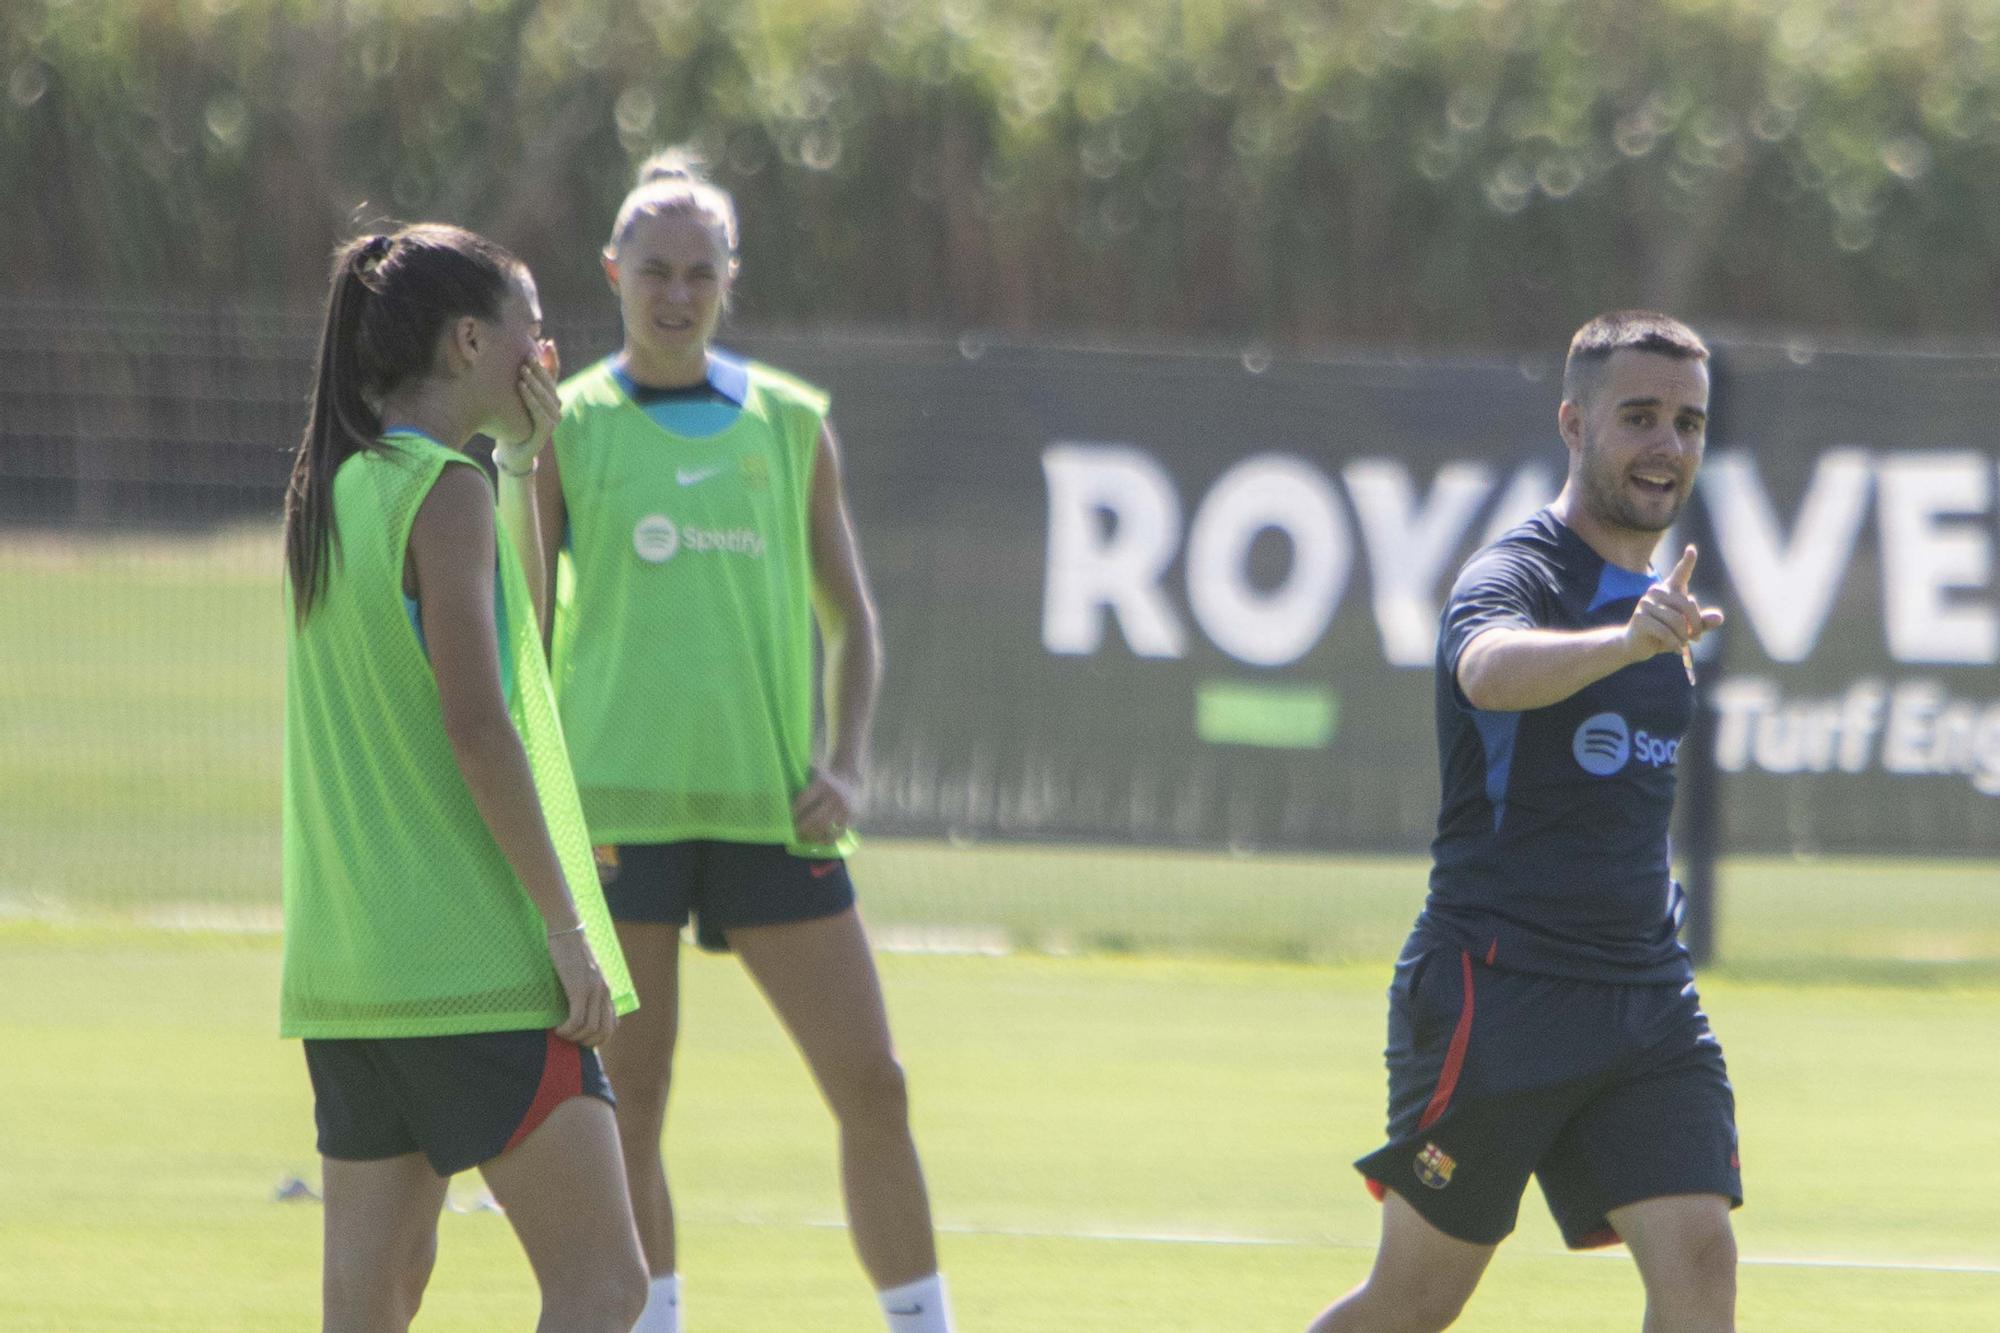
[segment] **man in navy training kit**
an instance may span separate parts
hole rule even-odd
[[[1734,1328],[1736,1253],[1729,1212],[1742,1201],[1732,1091],[1677,934],[1684,900],[1669,871],[1668,831],[1678,749],[1694,709],[1691,643],[1723,620],[1688,592],[1697,552],[1690,545],[1664,579],[1650,572],[1652,552],[1688,498],[1703,451],[1709,391],[1706,345],[1681,322],[1645,311],[1593,318],[1570,343],[1557,422],[1570,457],[1565,487],[1553,503],[1472,557],[1443,610],[1436,662],[1436,705],[1443,792],[1429,896],[1396,967],[1390,992],[1388,1145],[1355,1164],[1384,1205],[1381,1243],[1368,1279],[1321,1315],[1308,1333],[1443,1330],[1456,1319],[1515,1217],[1532,1173],[1571,1248],[1625,1242],[1637,1263],[1646,1293],[1645,1333],[1726,1333]]]

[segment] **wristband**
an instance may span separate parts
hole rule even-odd
[[[495,462],[496,470],[505,475],[519,479],[533,475],[537,471],[539,460],[539,453],[531,458],[528,466],[524,469],[518,471],[505,467],[496,455]]]

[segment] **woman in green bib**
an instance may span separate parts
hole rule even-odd
[[[285,942],[281,1032],[304,1039],[325,1170],[324,1328],[338,1331],[407,1329],[430,1277],[448,1176],[477,1165],[523,1243],[542,1291],[541,1329],[625,1331],[644,1306],[645,1280],[606,1083],[594,1051],[636,1002],[599,889],[541,651],[537,614],[519,559],[498,557],[494,487],[463,450],[477,433],[497,439],[501,519],[518,554],[540,561],[531,474],[559,408],[533,280],[508,252],[460,228],[425,224],[348,243],[336,258],[311,412],[286,499],[288,642],[283,805]]]
[[[681,1329],[674,1220],[660,1149],[677,1028],[679,936],[691,918],[700,944],[739,955],[801,1050],[838,1123],[842,1177],[852,1239],[894,1333],[939,1333],[950,1328],[923,1177],[909,1127],[906,1089],[846,867],[882,666],[877,620],[841,485],[840,458],[824,394],[794,377],[714,348],[711,341],[737,271],[737,223],[732,201],[684,154],[668,152],[647,163],[619,212],[602,262],[623,314],[623,350],[565,382],[553,448],[536,484],[543,531],[551,536],[540,582],[554,590],[551,655],[562,719],[612,915],[644,1007],[606,1048],[636,1217],[654,1284],[638,1333]],[[814,626],[823,649],[824,754],[814,756]]]

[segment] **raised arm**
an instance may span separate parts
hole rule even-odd
[[[497,548],[492,495],[482,474],[470,466],[447,465],[420,508],[412,529],[409,548],[427,649],[438,686],[444,728],[459,769],[482,818],[546,924],[553,964],[569,1001],[569,1014],[558,1035],[592,1046],[608,1038],[616,1022],[611,997],[588,942],[546,826],[530,765],[503,696],[493,607]]]
[[[523,569],[538,621],[546,637],[551,612],[552,579],[548,575],[550,560],[544,549],[554,540],[543,537],[546,529],[539,520],[538,470],[553,467],[553,451],[548,446],[562,409],[556,381],[560,366],[553,342],[540,340],[540,359],[522,364],[517,390],[528,410],[533,429],[530,438],[518,443],[496,442],[494,453],[501,520]]]
[[[545,591],[545,595],[536,602],[545,654],[550,649],[555,605],[556,571],[560,550],[567,532],[567,512],[555,447],[551,446],[543,454],[535,479],[535,500],[540,538],[540,561],[532,577]]]
[[[1557,630],[1499,626],[1484,631],[1468,643],[1458,659],[1457,679],[1460,690],[1473,707],[1487,711],[1523,711],[1553,705],[1637,660],[1627,639],[1627,626],[1610,626],[1587,630]]]
[[[1688,589],[1697,552],[1689,545],[1669,578],[1649,586],[1626,624],[1582,630],[1558,630],[1501,625],[1481,631],[1464,646],[1457,659],[1456,680],[1462,695],[1476,708],[1489,711],[1521,711],[1553,705],[1622,668],[1660,653],[1680,651],[1723,622],[1721,610],[1701,608]]]

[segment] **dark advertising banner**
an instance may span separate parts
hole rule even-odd
[[[743,338],[742,348],[830,387],[864,549],[882,603],[889,653],[868,827],[880,833],[1257,848],[1416,850],[1428,844],[1438,796],[1430,672],[1438,604],[1469,552],[1556,494],[1566,462],[1555,429],[1560,349],[1530,360],[1295,359],[816,336]],[[1696,584],[1730,616],[1701,665],[1726,851],[2000,852],[2000,358],[1736,342],[1720,349],[1709,458],[1683,524],[1704,545]],[[193,311],[14,302],[0,306],[0,523],[196,526],[273,517],[299,427],[317,320],[217,307]],[[558,329],[572,369],[616,342],[615,324]]]
[[[1416,850],[1427,844],[1438,796],[1430,682],[1436,613],[1469,552],[1556,494],[1566,461],[1555,428],[1559,362],[1332,361],[765,338],[749,349],[832,388],[852,498],[887,626],[890,679],[878,725],[871,825],[877,832],[1262,848]],[[1710,453],[1686,530],[1707,532],[1696,586],[1730,618],[1702,667],[1715,726],[1725,850],[2000,851],[2000,589],[1996,574],[2000,362],[1985,358],[1841,353],[1744,344],[1722,348]]]

